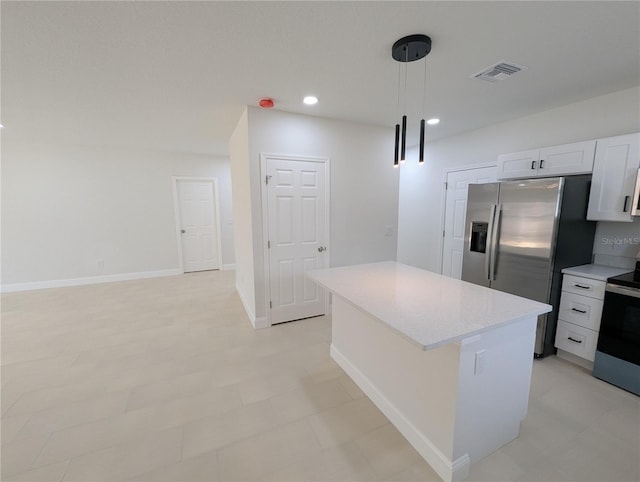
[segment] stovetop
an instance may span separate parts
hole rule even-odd
[[[613,277],[607,279],[607,282],[615,284],[622,286],[634,288],[640,290],[640,277],[636,274],[633,273],[638,273],[633,271],[628,273],[627,273]]]

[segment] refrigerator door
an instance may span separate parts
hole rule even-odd
[[[468,190],[462,269],[461,279],[475,284],[490,287],[489,272],[493,221],[499,194],[499,183],[489,183],[485,184],[469,184]]]
[[[500,189],[497,252],[491,287],[495,289],[545,303],[548,303],[553,271],[553,258],[561,197],[564,179],[559,178],[502,182]],[[541,355],[546,325],[546,314],[539,317],[535,352]]]

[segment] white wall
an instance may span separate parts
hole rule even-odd
[[[178,272],[178,258],[172,186],[172,176],[218,177],[219,191],[223,264],[232,265],[234,260],[231,207],[230,165],[228,159],[213,159],[206,155],[63,145],[37,145],[14,141],[8,131],[3,133],[2,154],[2,285],[4,290],[73,284],[128,276],[133,277]],[[104,260],[103,268],[97,261]]]
[[[445,171],[456,167],[495,162],[499,154],[539,147],[549,146],[640,131],[640,88],[636,87],[502,123],[430,143],[426,147],[426,161],[424,166],[418,166],[416,150],[409,151],[407,163],[401,167],[398,228],[398,261],[440,273],[442,241],[442,221]],[[625,233],[630,237],[638,228],[638,223],[629,223],[615,231],[619,234]]]
[[[234,233],[236,260],[236,289],[242,301],[246,311],[255,328],[256,321],[255,310],[254,257],[253,248],[251,176],[250,169],[248,115],[246,108],[229,140],[229,148],[231,163],[231,173],[233,189],[232,194],[234,225]]]
[[[636,260],[640,260],[640,256],[636,257],[640,252],[640,216],[632,223],[599,222],[594,241],[594,260],[596,263],[631,269],[635,267]]]
[[[329,253],[331,266],[338,266],[386,260],[395,260],[397,249],[398,174],[392,163],[394,130],[377,127],[248,107],[248,124],[253,256],[256,318],[266,317],[266,287],[263,252],[260,153],[330,158],[330,232]],[[231,151],[234,199],[236,195],[235,156]],[[241,253],[236,235],[237,266],[240,266]],[[241,221],[236,218],[236,226]]]

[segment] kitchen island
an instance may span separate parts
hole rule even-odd
[[[468,474],[470,464],[483,458],[518,436],[520,425],[527,411],[537,318],[541,314],[551,311],[551,306],[394,262],[378,263],[310,271],[307,276],[332,292],[332,333],[331,356],[358,385],[444,480],[463,480]]]

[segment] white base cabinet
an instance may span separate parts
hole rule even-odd
[[[578,276],[565,274],[563,280],[562,292],[558,314],[558,321],[555,342],[556,347],[593,363],[598,337],[606,282]]]

